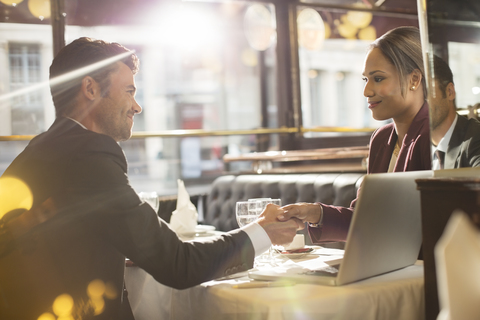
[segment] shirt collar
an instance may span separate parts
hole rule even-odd
[[[437,149],[446,153],[447,152],[449,143],[451,139],[452,134],[458,118],[458,113],[455,117],[455,118],[450,127],[444,136],[440,141],[436,148]]]
[[[78,124],[79,125],[83,128],[87,130],[88,130],[85,126],[78,121],[72,118],[68,117],[66,117],[66,118],[71,120]]]
[[[458,114],[456,114],[455,118],[450,127],[446,133],[437,146],[432,145],[431,152],[433,163],[433,169],[438,169],[437,167],[437,163],[438,161],[436,156],[435,153],[436,150],[442,151],[445,153],[447,152],[449,143],[458,118]]]

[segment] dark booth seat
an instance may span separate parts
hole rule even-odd
[[[227,231],[238,228],[235,215],[235,202],[255,198],[280,198],[283,205],[301,202],[322,202],[322,203],[348,207],[352,200],[356,198],[357,191],[365,173],[310,173],[306,174],[277,174],[245,175],[225,175],[215,179],[206,200],[203,224],[214,225],[218,230]],[[310,239],[306,237],[307,245]]]

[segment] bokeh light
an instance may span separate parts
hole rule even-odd
[[[330,38],[331,34],[331,29],[330,25],[326,22],[324,22],[325,35],[324,38],[326,39]]]
[[[30,189],[27,184],[20,180],[12,177],[0,177],[0,219],[7,213],[13,210],[20,209],[24,209],[28,210],[31,209],[33,202],[33,196]]]
[[[112,282],[106,283],[99,279],[95,279],[88,284],[86,291],[90,299],[88,300],[86,304],[81,302],[76,304],[72,297],[68,294],[59,295],[54,301],[52,307],[54,314],[48,313],[44,313],[36,320],[73,320],[77,319],[78,313],[81,313],[83,309],[93,310],[94,314],[98,315],[104,312],[105,308],[105,301],[104,296],[112,300],[118,297],[118,292]]]
[[[372,13],[368,12],[356,11],[348,11],[346,15],[346,18],[351,25],[359,29],[361,29],[367,27],[371,22],[373,18],[373,17]]]
[[[242,63],[246,66],[253,67],[257,65],[258,63],[258,58],[257,54],[253,49],[249,48],[246,48],[242,50],[241,55],[241,59]]]
[[[318,75],[318,71],[313,69],[310,69],[308,72],[308,77],[311,79],[313,79],[317,77]]]
[[[315,10],[310,8],[306,8],[301,11],[297,17],[298,35],[298,41],[300,46],[306,49],[311,51],[320,50],[323,44],[325,38],[325,24],[319,13]]]
[[[341,23],[338,24],[337,29],[340,35],[345,38],[348,39],[354,39],[356,38],[356,34],[358,30],[355,26],[351,24],[346,15],[342,15],[340,19]]]
[[[0,0],[1,3],[11,6],[15,6],[22,2],[24,0]]]
[[[103,313],[105,306],[105,302],[103,298],[101,297],[99,298],[91,299],[91,303],[93,307],[95,316],[100,314]]]
[[[95,298],[102,297],[105,292],[106,288],[105,284],[102,280],[98,279],[94,279],[96,280],[91,281],[88,286],[87,289],[87,293],[91,298]]]
[[[73,298],[68,294],[62,294],[57,297],[54,302],[52,307],[55,314],[60,317],[67,316],[71,315],[73,309],[74,303]]]
[[[41,20],[49,18],[51,15],[51,8],[50,1],[48,0],[29,0],[28,3],[28,7],[30,11],[34,16],[39,18]]]
[[[37,320],[56,320],[56,318],[53,314],[49,313],[44,313],[38,317]]]
[[[276,25],[274,17],[268,8],[263,4],[254,4],[249,6],[244,15],[244,33],[249,44],[254,50],[263,51],[269,48],[274,42],[276,38]]]
[[[103,294],[104,295],[106,291],[106,287],[105,283],[101,280],[100,279],[96,279],[92,281],[88,285],[87,289],[87,293],[90,298],[91,305],[93,306],[94,311],[95,315],[101,314],[104,310],[105,306],[105,302],[103,298]]]
[[[377,37],[376,27],[370,25],[360,30],[358,34],[358,38],[362,40],[374,41]]]
[[[115,299],[118,295],[117,289],[115,288],[114,284],[110,283],[107,283],[106,285],[105,292],[105,296],[106,298],[111,300]]]

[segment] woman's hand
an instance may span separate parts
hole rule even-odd
[[[323,212],[322,208],[320,204],[310,203],[295,203],[297,204],[291,204],[280,208],[285,212],[277,218],[280,220],[285,221],[291,218],[296,218],[304,222],[315,224],[320,223]]]

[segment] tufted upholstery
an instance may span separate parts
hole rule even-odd
[[[266,197],[282,199],[282,205],[300,202],[319,202],[341,206],[349,206],[351,201],[356,197],[357,190],[365,173],[323,173],[311,174],[286,174],[252,175],[227,175],[219,177],[213,182],[211,190],[207,198],[204,215],[204,224],[213,225],[219,230],[227,231],[238,228],[235,215],[235,202],[243,200]]]

